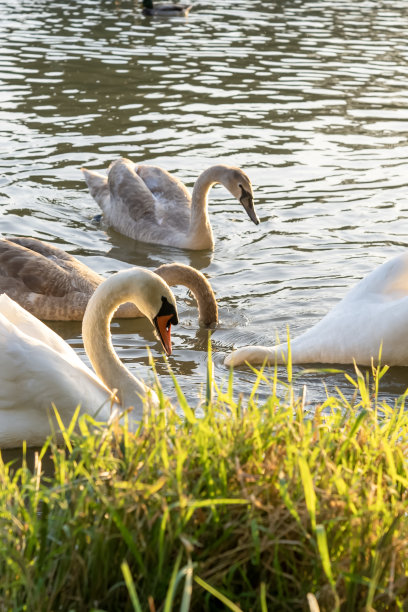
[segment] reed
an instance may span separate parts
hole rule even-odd
[[[379,382],[386,369],[373,368],[369,379],[356,368],[355,378],[347,377],[355,392],[352,402],[341,395],[329,397],[320,405],[307,407],[304,395],[297,396],[292,382],[281,383],[275,370],[258,370],[254,387],[245,398],[234,393],[232,372],[222,388],[216,386],[209,366],[207,386],[199,412],[188,404],[175,378],[178,406],[172,407],[158,386],[160,407],[147,416],[136,435],[115,423],[103,428],[88,417],[74,418],[65,436],[65,448],[57,447],[51,438],[38,454],[35,469],[30,471],[25,460],[20,468],[0,461],[0,610],[84,611],[259,610],[365,611],[406,609],[408,602],[408,556],[407,496],[408,418],[403,395],[391,407],[378,399]],[[53,475],[43,476],[42,463],[47,453],[52,457]],[[269,397],[264,403],[256,398],[260,383],[269,385]]]

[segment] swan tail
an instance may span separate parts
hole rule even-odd
[[[110,195],[107,177],[103,175],[93,171],[88,170],[85,168],[80,168],[83,174],[86,182],[88,186],[90,194],[104,212],[106,211],[110,204]]]

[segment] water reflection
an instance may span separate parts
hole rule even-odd
[[[157,267],[165,263],[179,262],[193,267],[199,270],[203,270],[209,267],[213,258],[213,251],[187,251],[164,245],[154,245],[154,249],[150,250],[150,246],[145,243],[125,237],[114,230],[107,228],[107,232],[111,239],[112,247],[109,252],[109,256],[113,258],[136,266]]]
[[[277,333],[284,338],[289,323],[292,338],[309,327],[329,310],[357,280],[408,245],[406,170],[408,119],[407,57],[408,5],[401,1],[334,2],[305,0],[266,2],[239,0],[228,6],[196,1],[188,19],[150,20],[142,17],[138,1],[111,2],[83,0],[73,3],[37,0],[0,0],[0,144],[2,148],[0,185],[1,231],[4,235],[31,235],[66,248],[104,276],[131,264],[154,267],[175,260],[195,266],[210,277],[220,305],[220,325],[213,335],[217,377],[228,376],[221,359],[232,347],[252,343],[273,344]],[[191,187],[201,170],[217,161],[241,166],[254,182],[255,202],[262,224],[251,228],[225,190],[212,190],[210,207],[216,245],[214,253],[193,253],[131,241],[91,221],[97,210],[81,177],[80,166],[104,168],[118,155],[163,166]],[[188,297],[180,295],[181,325],[173,334],[175,349],[172,360],[193,401],[205,377],[206,358],[204,341]],[[137,321],[134,327],[114,327],[115,342],[137,374],[150,377],[144,344],[155,345],[150,330]],[[400,393],[406,383],[404,369],[392,369],[382,382],[388,398]],[[62,333],[81,353],[80,328],[67,324]],[[254,374],[239,369],[236,374],[237,390],[246,391]],[[322,397],[321,378],[305,376],[312,397]],[[157,348],[161,377],[170,393],[173,389]],[[333,387],[347,388],[343,375],[332,375]]]
[[[37,468],[41,449],[36,447],[26,449],[25,453],[21,448],[9,449],[1,449],[1,457],[4,464],[9,464],[11,471],[16,471],[21,468],[24,463],[31,472],[35,472]],[[54,462],[52,456],[52,452],[47,450],[41,460],[41,474],[50,477],[54,474]]]

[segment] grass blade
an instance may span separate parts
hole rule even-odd
[[[134,612],[143,612],[140,602],[138,598],[136,590],[127,561],[126,560],[122,562],[121,567],[122,571],[132,604]]]
[[[242,612],[242,609],[232,602],[225,596],[216,589],[206,582],[197,576],[195,576],[194,579],[199,585],[223,603],[226,607],[234,612]]]

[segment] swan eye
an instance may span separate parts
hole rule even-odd
[[[247,190],[241,185],[239,185],[241,189],[241,195],[239,200],[242,205],[247,213],[250,219],[257,225],[259,224],[259,220],[255,211],[252,192]]]
[[[241,204],[248,208],[252,209],[253,207],[253,198],[252,194],[248,191],[244,189],[244,188],[240,183],[239,186],[241,189],[241,193],[240,200]]]

